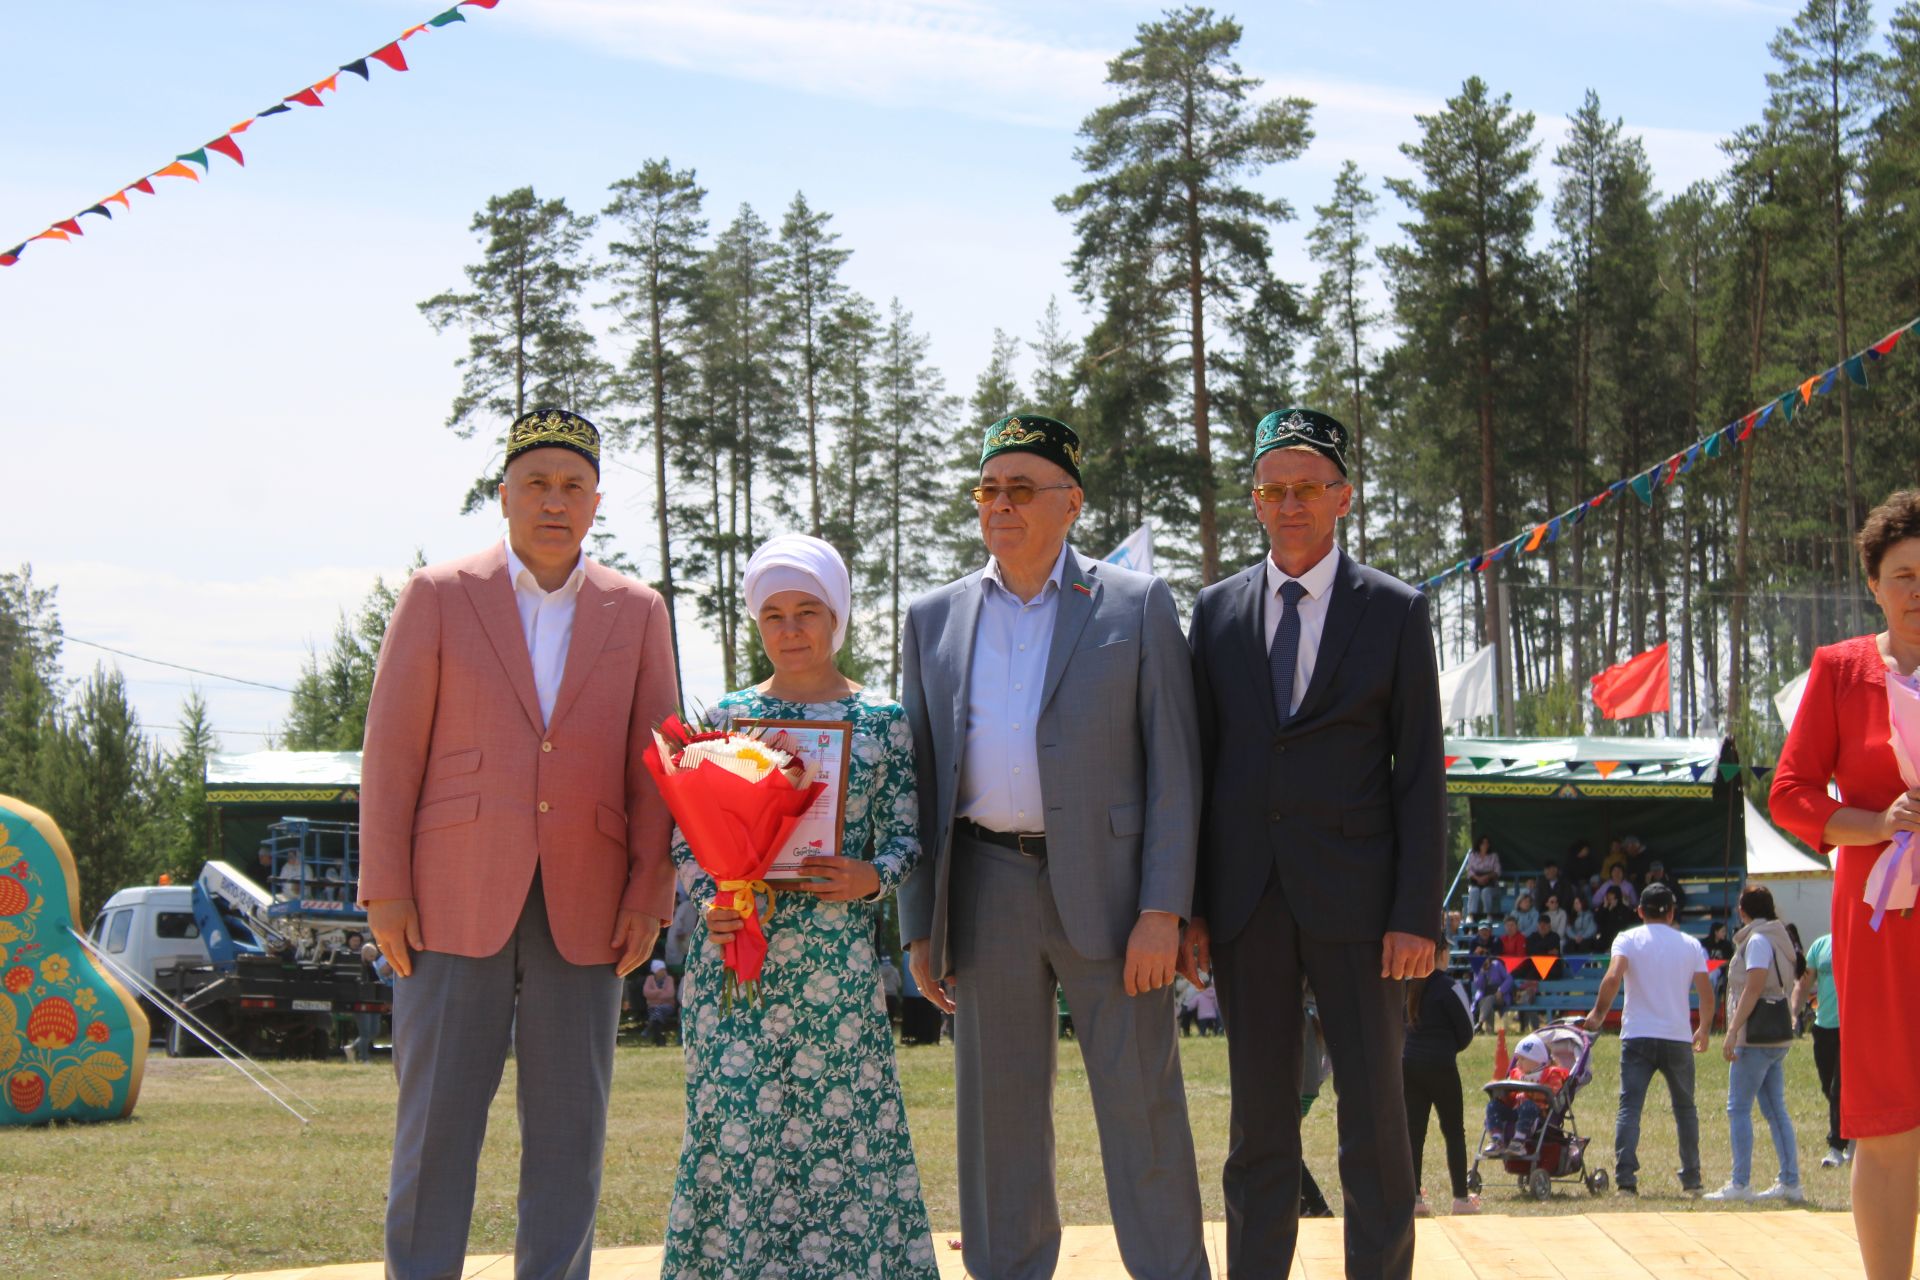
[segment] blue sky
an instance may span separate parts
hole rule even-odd
[[[406,43],[410,71],[345,82],[322,110],[294,109],[243,134],[244,171],[218,156],[204,183],[173,182],[75,244],[41,244],[0,277],[0,430],[7,479],[0,562],[55,584],[72,635],[270,683],[290,684],[309,641],[324,645],[338,613],[419,549],[436,560],[478,549],[500,535],[497,517],[456,515],[460,496],[489,453],[443,428],[462,342],[433,335],[414,303],[454,284],[476,248],[466,227],[486,198],[523,184],[594,211],[611,183],[657,155],[697,169],[716,227],[747,201],[770,223],[801,189],[853,248],[847,279],[882,305],[896,294],[915,315],[955,391],[969,390],[997,326],[1027,336],[1052,294],[1072,308],[1064,268],[1072,231],[1050,202],[1080,178],[1072,157],[1078,121],[1103,98],[1104,63],[1159,6],[987,0],[700,0],[506,0]],[[1242,65],[1274,91],[1313,99],[1316,141],[1305,157],[1256,180],[1309,218],[1346,157],[1374,180],[1408,171],[1396,147],[1472,73],[1537,115],[1545,163],[1587,86],[1646,143],[1663,191],[1717,172],[1716,140],[1758,114],[1771,36],[1793,10],[1759,0],[1614,0],[1610,3],[1265,3],[1239,7]],[[0,76],[0,249],[66,216],[431,15],[435,1],[64,3],[7,6]],[[228,750],[254,747],[286,710],[282,694],[201,680]],[[605,512],[643,564],[651,509],[640,476],[610,466]],[[169,727],[190,677],[123,661],[143,720]],[[710,642],[694,636],[686,660],[689,694],[718,695],[719,661]],[[1298,282],[1310,280],[1302,220],[1276,232],[1276,268]],[[1403,212],[1384,192],[1376,235],[1389,237]],[[101,654],[71,645],[68,670],[82,674]]]

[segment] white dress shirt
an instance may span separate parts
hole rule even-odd
[[[531,570],[519,559],[508,542],[506,550],[507,565],[532,667],[543,723],[550,724],[562,680],[575,617],[578,594],[584,579],[585,557],[582,553],[567,580],[553,592],[543,590]]]
[[[1298,579],[1308,593],[1295,604],[1300,616],[1300,640],[1289,715],[1297,712],[1310,683],[1342,552],[1337,545]],[[1263,619],[1265,651],[1270,653],[1283,606],[1279,593],[1285,582],[1296,580],[1279,568],[1270,555],[1265,559],[1266,591]]]
[[[1064,544],[1048,581],[1031,601],[1023,601],[1005,587],[997,561],[990,561],[982,577],[982,597],[972,648],[967,723],[957,808],[958,815],[995,831],[1034,833],[1044,832],[1044,806],[1038,769],[1036,725],[1058,607],[1066,552]]]

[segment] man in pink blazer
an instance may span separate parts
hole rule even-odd
[[[674,905],[669,813],[641,763],[653,727],[673,710],[676,682],[666,607],[655,591],[587,559],[580,551],[599,504],[598,433],[584,417],[546,408],[512,424],[500,497],[509,535],[489,552],[417,571],[401,594],[383,642],[367,719],[361,801],[361,900],[376,940],[395,968],[394,1053],[400,1092],[386,1225],[386,1269],[391,1280],[452,1280],[461,1274],[487,1112],[511,1045],[515,1053],[522,1146],[515,1280],[586,1280],[590,1263],[623,978],[645,960]]]

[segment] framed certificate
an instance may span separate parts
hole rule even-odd
[[[782,733],[824,785],[815,802],[795,826],[789,846],[777,855],[765,878],[771,882],[815,879],[800,866],[803,859],[816,856],[843,856],[845,803],[851,759],[852,723],[740,718],[732,722],[739,727],[764,729],[770,738]]]

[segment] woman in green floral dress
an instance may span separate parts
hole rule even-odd
[[[853,686],[834,666],[850,605],[846,568],[830,545],[787,534],[762,546],[748,566],[743,586],[776,675],[756,688],[728,694],[708,715],[716,724],[732,717],[853,722],[854,730],[845,804],[845,852],[856,856],[808,860],[815,884],[781,892],[765,927],[769,945],[757,1000],[723,1002],[721,945],[742,923],[733,910],[711,907],[717,890],[677,835],[673,847],[683,886],[704,911],[690,944],[681,992],[687,1097],[685,1137],[668,1221],[663,1280],[821,1280],[937,1276],[933,1247],[902,1100],[874,942],[878,912],[919,858],[913,742],[901,706]]]

